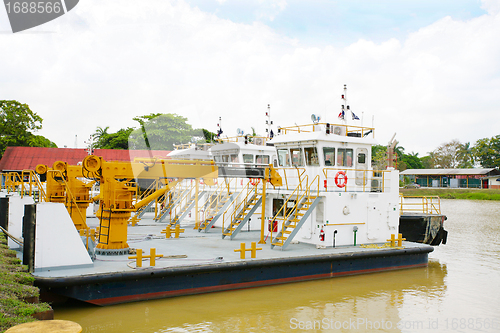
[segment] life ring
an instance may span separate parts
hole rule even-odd
[[[249,180],[251,185],[253,186],[257,186],[255,185],[259,184],[260,180],[259,178],[250,178],[250,180]]]
[[[347,181],[348,179],[345,172],[343,171],[338,171],[335,177],[335,183],[337,187],[342,188],[346,186],[347,185]]]

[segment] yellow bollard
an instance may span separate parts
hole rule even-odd
[[[251,258],[256,258],[256,251],[258,250],[262,250],[262,248],[256,248],[256,242],[252,242],[251,245]]]
[[[130,256],[127,258],[132,259],[136,259],[136,267],[142,267],[142,259],[150,258],[150,266],[153,267],[155,266],[157,257],[160,258],[164,256],[161,254],[156,254],[156,249],[154,248],[150,248],[150,254],[148,255],[143,255],[143,250],[141,249],[137,249],[137,255],[135,256]]]
[[[167,226],[163,231],[162,229],[161,233],[165,233],[167,239],[171,237],[171,230],[169,226]]]
[[[142,257],[143,259],[142,253],[142,249],[137,249],[136,252],[137,253],[136,256],[129,256],[128,259],[136,259],[136,267],[142,267]]]
[[[388,239],[386,240],[390,242],[390,246],[393,247],[395,247],[395,235],[393,234],[391,234],[391,239]]]
[[[178,223],[175,228],[175,238],[179,238],[180,233],[182,233],[186,230],[184,229],[180,229],[180,225]]]
[[[396,247],[396,242],[397,240],[397,245],[398,247],[402,247],[402,241],[406,240],[406,238],[403,238],[401,233],[399,233],[398,236],[398,238],[396,239],[394,234],[391,234],[391,239],[388,239],[386,240],[390,242],[390,246],[392,247]]]
[[[251,258],[256,258],[256,251],[258,250],[262,250],[262,248],[257,248],[256,246],[256,242],[251,242],[251,247],[250,249],[246,249],[245,243],[241,243],[240,245],[240,249],[235,249],[234,252],[240,252],[240,259],[245,259],[245,253],[246,251],[250,251],[251,253]]]
[[[398,240],[397,238],[398,242],[398,247],[402,247],[402,241],[407,239],[405,238],[403,238],[401,233],[398,234]]]
[[[240,259],[245,259],[245,253],[246,249],[245,247],[245,243],[241,243],[240,245],[240,249],[235,249],[234,252],[240,252]]]

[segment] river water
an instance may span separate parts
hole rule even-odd
[[[63,307],[55,307],[55,319],[63,319],[78,322],[83,328],[83,332],[317,332],[500,332],[500,201],[441,200],[442,211],[448,218],[444,226],[449,232],[447,244],[438,246],[429,255],[429,267],[329,279],[258,288],[140,302],[104,307],[99,307],[82,304],[68,304]]]

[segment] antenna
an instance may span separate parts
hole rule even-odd
[[[321,117],[320,115],[311,114],[311,120],[314,121],[312,122],[316,124],[320,121]]]
[[[272,131],[271,129],[271,125],[273,125],[273,121],[271,121],[270,110],[270,104],[268,104],[268,109],[266,113],[266,123],[267,127],[266,131],[267,133],[267,137],[270,138],[271,136]]]

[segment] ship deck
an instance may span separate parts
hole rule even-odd
[[[347,246],[342,246],[333,248],[333,244],[325,244],[326,248],[317,248],[313,245],[302,243],[291,244],[284,251],[277,247],[271,249],[270,236],[266,239],[266,244],[258,244],[260,237],[260,231],[242,231],[232,240],[222,238],[221,228],[213,228],[207,233],[194,229],[194,221],[184,220],[180,229],[184,229],[179,238],[167,238],[161,232],[169,223],[158,223],[146,214],[136,226],[128,226],[128,244],[131,249],[143,249],[143,256],[150,255],[150,248],[155,248],[156,254],[164,257],[157,258],[155,266],[151,268],[149,259],[143,259],[142,267],[136,267],[136,260],[127,258],[134,255],[97,255],[92,267],[69,267],[38,271],[33,274],[37,277],[43,279],[77,277],[143,270],[157,270],[173,268],[201,267],[209,265],[225,263],[230,264],[244,261],[261,262],[290,258],[301,258],[337,255],[342,256],[393,250],[396,248],[382,247],[383,243],[378,247]],[[246,259],[240,259],[240,253],[233,251],[240,248],[240,244],[244,242],[247,249],[251,247],[251,242],[257,242],[257,247],[263,250],[256,250],[256,258],[252,260],[250,251],[246,251]],[[432,252],[432,247],[428,245],[403,241],[403,249],[419,249],[423,252]],[[98,218],[88,218],[87,223],[91,228],[98,226]],[[267,230],[265,235],[269,236]]]

